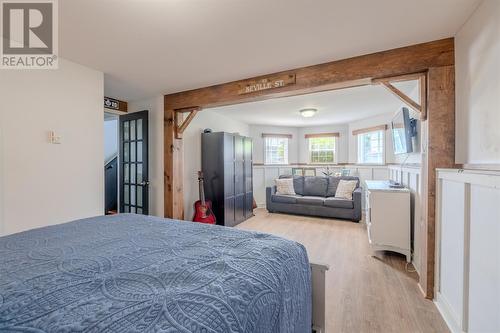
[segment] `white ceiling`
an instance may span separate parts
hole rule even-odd
[[[129,101],[161,93],[171,93],[298,67],[325,62],[453,36],[481,0],[240,0],[60,0],[59,4],[60,18],[60,56],[105,72],[105,94]]]
[[[401,106],[402,102],[380,85],[374,86],[364,86],[330,91],[261,101],[227,106],[209,109],[221,114],[248,124],[299,127],[335,124],[343,124],[382,114],[395,113]],[[397,82],[397,87],[418,102],[418,86],[417,81]],[[305,108],[315,108],[319,111],[312,118],[305,118],[301,116],[299,110]]]

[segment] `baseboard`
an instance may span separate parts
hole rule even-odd
[[[456,315],[449,305],[448,301],[444,298],[442,294],[438,292],[434,301],[434,303],[446,323],[448,327],[452,333],[463,333],[465,332],[461,329],[461,325],[456,320],[457,316]]]

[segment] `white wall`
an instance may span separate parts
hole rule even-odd
[[[376,116],[349,123],[349,130],[348,128],[349,136],[348,144],[349,150],[349,163],[357,163],[358,159],[357,155],[358,151],[357,136],[351,134],[354,130],[372,127],[382,125],[388,125],[388,129],[385,133],[385,163],[394,163],[394,158],[392,138],[392,132],[390,126],[391,122],[396,112]]]
[[[456,73],[456,164],[481,164],[485,163],[500,164],[500,21],[500,0],[484,0],[475,12],[457,34],[455,39]]]
[[[149,192],[149,214],[155,216],[164,217],[164,152],[163,148],[164,136],[164,97],[160,95],[151,98],[138,101],[129,102],[128,106],[129,112],[135,112],[148,110],[149,142],[149,179],[150,183]]]
[[[29,229],[66,222],[71,220],[103,214],[104,210],[103,124],[103,77],[102,73],[60,58],[59,70],[3,70],[0,76],[0,146],[0,171],[0,198],[3,197],[1,217],[2,233],[9,234]],[[48,133],[52,129],[62,137],[62,144],[57,145],[48,143]]]
[[[421,164],[421,155],[420,140],[423,128],[419,119],[417,122],[418,134],[416,139],[414,139],[414,153],[399,155],[394,155],[392,139],[392,132],[390,128],[391,121],[395,115],[400,109],[388,113],[345,124],[299,128],[293,127],[250,125],[250,134],[254,143],[254,163],[260,164],[264,163],[264,148],[263,144],[262,133],[285,134],[292,134],[292,138],[289,142],[289,164],[304,163],[309,163],[308,142],[305,138],[305,134],[339,132],[340,136],[337,142],[337,152],[338,150],[337,163],[357,164],[357,137],[352,135],[353,130],[386,124],[388,128],[385,139],[386,163],[394,163]],[[415,112],[410,110],[410,116],[418,119],[420,115]]]
[[[249,125],[249,136],[252,137],[253,143],[253,162],[260,164],[264,163],[264,140],[262,137],[262,133],[281,134],[291,134],[292,138],[289,141],[289,145],[288,150],[289,154],[288,159],[291,164],[299,162],[299,143],[300,139],[298,136],[298,128],[294,127],[266,126],[258,125]]]
[[[184,182],[184,209],[185,219],[190,220],[193,214],[193,204],[199,198],[198,175],[198,171],[201,170],[201,134],[205,128],[210,128],[214,132],[223,132],[238,133],[244,136],[249,136],[250,130],[249,125],[224,116],[209,110],[204,110],[198,113],[183,134],[184,158],[184,168],[183,172]]]
[[[118,154],[118,119],[105,119],[104,122],[104,163],[108,162]]]
[[[413,148],[414,152],[409,154],[400,154],[396,155],[394,154],[392,133],[391,126],[391,122],[394,117],[401,109],[401,108],[385,114],[360,120],[355,122],[349,123],[349,141],[348,145],[349,149],[349,163],[357,163],[357,137],[351,134],[353,130],[386,124],[389,127],[385,133],[385,153],[386,163],[407,164],[420,164],[422,160],[421,155],[421,142],[422,132],[424,129],[419,118],[420,116],[417,112],[410,109],[410,117],[417,119],[417,137],[413,139]],[[403,103],[401,107],[405,106]]]
[[[336,161],[338,163],[348,163],[348,124],[341,124],[339,125],[316,126],[314,127],[305,127],[299,128],[299,163],[310,163],[308,140],[304,138],[306,134],[329,133],[337,132],[341,135],[337,139],[336,144],[336,148],[337,152]]]

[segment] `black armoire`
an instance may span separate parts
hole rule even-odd
[[[202,169],[204,176],[204,187],[206,199],[212,200],[213,211],[217,220],[217,224],[227,226],[234,226],[253,216],[253,186],[252,153],[252,139],[240,135],[222,132],[202,133]]]

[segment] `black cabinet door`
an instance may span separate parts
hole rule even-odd
[[[226,226],[233,226],[236,224],[235,221],[235,197],[229,197],[224,200],[224,219],[223,223],[219,223],[219,221],[218,220],[218,224],[222,224]]]
[[[247,219],[253,216],[253,192],[247,192],[245,195],[245,209],[244,216],[245,214],[245,219]]]
[[[245,194],[235,195],[235,222],[239,223],[244,221],[245,219]]]

